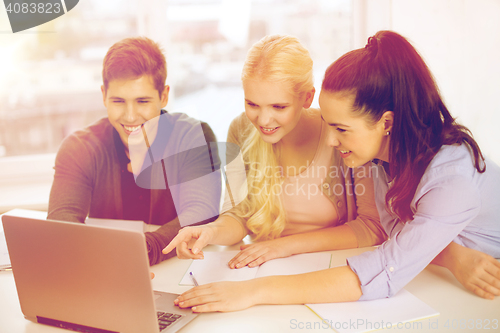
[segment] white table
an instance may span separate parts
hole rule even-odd
[[[407,290],[439,312],[440,316],[407,324],[405,328],[395,328],[384,331],[427,332],[494,332],[493,320],[497,320],[498,329],[495,331],[500,331],[500,296],[492,301],[478,297],[463,288],[448,270],[431,264],[406,286]],[[194,332],[199,333],[222,332],[331,332],[313,312],[303,305],[260,305],[239,312],[201,314],[179,332]],[[33,323],[23,318],[19,303],[12,271],[0,271],[0,333],[21,333],[66,332],[60,329]],[[152,282],[154,290],[182,293],[191,287],[180,286],[179,282],[189,266],[190,261],[172,258],[150,268],[156,275]],[[372,248],[332,251],[332,267],[344,264],[347,257],[359,254]],[[231,247],[209,246],[203,251],[239,250],[239,244]],[[464,328],[460,328],[461,320]],[[485,329],[489,321],[489,329]]]

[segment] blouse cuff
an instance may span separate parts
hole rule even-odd
[[[394,266],[385,262],[376,249],[357,256],[348,258],[347,262],[350,267],[358,277],[361,283],[361,289],[363,294],[359,300],[363,301],[376,299],[387,298],[393,295],[392,294],[390,280],[392,274],[395,270]]]

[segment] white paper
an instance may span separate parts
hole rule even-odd
[[[245,267],[238,269],[230,269],[227,263],[240,251],[227,251],[223,252],[204,252],[204,259],[200,260],[193,260],[188,270],[182,279],[179,285],[188,285],[195,286],[189,274],[191,271],[193,274],[200,285],[214,282],[225,281],[241,281],[253,279],[257,273],[258,267],[251,268]]]
[[[329,324],[331,328],[340,333],[368,332],[383,329],[405,327],[402,323],[419,320],[439,315],[439,313],[409,292],[402,288],[394,297],[376,300],[341,303],[309,304],[305,305],[323,319],[323,324]]]
[[[259,267],[256,277],[260,277],[276,275],[290,275],[306,273],[330,268],[331,254],[329,253],[320,252],[318,253],[307,253],[295,255],[289,257],[276,259],[266,262]]]
[[[225,281],[243,281],[265,276],[278,275],[290,275],[310,272],[330,268],[331,253],[311,253],[295,255],[285,258],[281,258],[268,261],[258,267],[250,268],[246,266],[239,269],[230,269],[227,263],[240,251],[225,251],[223,252],[204,252],[204,260],[194,260],[180,282],[180,285],[195,285],[189,275],[191,271],[200,285],[214,282]]]

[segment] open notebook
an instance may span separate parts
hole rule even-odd
[[[369,301],[364,301],[341,303],[307,304],[305,305],[322,319],[321,325],[323,329],[329,327],[340,333],[367,332],[394,327],[395,328],[421,328],[428,324],[423,322],[411,323],[411,322],[439,315],[439,313],[409,292],[403,289],[391,298]],[[252,268],[230,269],[227,264],[239,251],[228,251],[226,252],[204,252],[204,260],[194,260],[180,282],[181,285],[195,285],[189,275],[191,271],[200,285],[220,281],[242,281],[272,275],[288,275],[305,273],[330,268],[331,255],[327,253],[310,253],[295,255],[290,257],[271,260],[258,267]]]
[[[425,322],[410,323],[411,322],[440,315],[440,314],[422,301],[406,290],[402,288],[394,297],[375,300],[340,303],[306,304],[312,311],[322,318],[322,324],[327,325],[339,333],[369,332],[382,329],[399,328],[411,329],[415,331],[421,330],[429,325]]]
[[[330,327],[337,332],[342,333],[356,333],[376,331],[381,329],[402,328],[418,331],[426,327],[427,323],[420,322],[412,323],[412,322],[440,315],[439,313],[405,289],[401,289],[397,294],[390,298],[378,299],[377,300],[336,303],[306,304],[306,306],[322,319],[322,325],[325,327]]]
[[[308,253],[290,256],[290,257],[271,260],[258,267],[251,268],[245,267],[238,269],[230,269],[227,264],[239,251],[226,251],[224,252],[204,252],[204,260],[194,260],[180,282],[180,285],[194,285],[194,284],[188,273],[192,272],[199,284],[204,284],[221,281],[241,281],[253,279],[259,277],[275,275],[288,275],[306,273],[330,268],[331,253]]]

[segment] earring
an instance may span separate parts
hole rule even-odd
[[[386,134],[388,137],[390,135],[390,131],[387,131]]]

